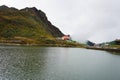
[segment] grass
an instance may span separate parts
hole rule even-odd
[[[119,48],[120,48],[120,45],[109,45],[110,47]]]
[[[3,10],[1,11],[0,9],[0,43],[8,43],[13,44],[11,43],[20,44],[33,44],[49,46],[59,46],[70,47],[75,46],[73,47],[79,46],[79,47],[83,46],[75,42],[60,41],[59,41],[54,38],[59,37],[61,37],[58,35],[62,35],[64,34],[60,33],[59,29],[58,29],[52,25],[49,21],[46,20],[47,18],[44,13],[40,14],[38,14],[42,16],[40,17],[35,13],[37,12],[32,12],[34,13],[27,11],[27,13],[25,9],[25,11],[6,9],[8,10]]]
[[[40,37],[42,36],[49,37],[47,38],[52,37],[54,37],[50,34],[44,29],[45,25],[40,19],[37,21],[36,16],[25,12],[4,12],[4,15],[3,13],[1,14],[0,15],[0,19],[1,17],[0,22],[1,20],[0,27],[0,36],[3,37],[8,38],[16,36],[26,37],[31,38],[35,38],[35,39]]]

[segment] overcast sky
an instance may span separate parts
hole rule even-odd
[[[114,40],[115,39],[120,39],[120,0],[0,0],[0,5],[6,5],[10,7],[15,7],[19,9],[27,7],[32,7],[34,6],[39,9],[45,12],[49,20],[56,26],[64,33],[66,34],[70,34],[72,37],[74,39],[80,42],[88,40],[90,40],[97,43]]]

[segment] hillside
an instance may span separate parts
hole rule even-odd
[[[12,39],[18,37],[16,38],[20,37],[18,38],[22,37],[21,38],[23,37],[32,39],[37,40],[37,41],[45,38],[52,39],[56,37],[60,37],[64,35],[58,28],[51,24],[50,20],[49,22],[48,20],[45,14],[45,13],[40,10],[38,10],[34,7],[30,8],[26,8],[19,10],[15,8],[10,8],[6,6],[2,5],[4,6],[0,6],[0,38],[8,39]]]
[[[107,45],[108,43],[109,47],[111,47],[120,48],[120,39],[116,39],[116,40],[110,42],[106,42]]]
[[[55,39],[58,37],[62,37],[64,35],[58,28],[51,24],[50,20],[49,22],[48,20],[45,13],[40,10],[36,9],[35,7],[29,8],[28,7],[23,9],[19,10],[15,8],[11,7],[10,8],[4,5],[2,6],[0,6],[0,44],[6,43],[11,44],[31,44],[44,45],[48,45],[49,43],[49,46],[75,46],[79,45],[78,43],[74,43],[65,41],[59,41]]]
[[[116,40],[108,42],[100,43],[101,44],[96,44],[90,41],[87,42],[87,44],[86,48],[89,49],[102,50],[110,51],[115,52],[120,52],[120,39],[116,39]]]

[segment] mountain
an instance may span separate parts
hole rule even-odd
[[[113,45],[120,45],[120,39],[116,39],[116,40],[108,42],[106,42],[106,44]]]
[[[47,19],[46,15],[43,11],[39,10],[36,8],[35,7],[29,8],[28,7],[23,9],[19,10],[13,7],[8,7],[4,5],[2,6],[0,6],[0,40],[4,40],[19,39],[21,38],[23,40],[25,39],[30,40],[37,41],[39,42],[45,39],[45,40],[47,39],[51,40],[49,39],[55,39],[57,37],[62,37],[64,35],[56,26],[52,25],[50,21]]]
[[[86,43],[88,46],[94,46],[96,44],[88,40]]]

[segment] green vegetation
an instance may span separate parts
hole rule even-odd
[[[81,45],[75,42],[69,42],[60,40],[56,40],[56,37],[62,37],[64,35],[60,30],[50,23],[50,21],[48,21],[46,15],[41,10],[37,10],[35,7],[31,8],[27,8],[20,10],[18,10],[14,8],[10,8],[6,6],[0,6],[0,43],[2,43],[7,44],[5,43],[12,44],[30,44],[35,45],[52,46],[61,46],[70,47],[74,46],[74,47],[78,46],[82,46]]]
[[[42,39],[46,38],[50,39],[55,37],[55,36],[51,34],[55,32],[50,31],[52,30],[47,30],[47,28],[51,28],[51,26],[56,29],[53,25],[47,25],[49,24],[46,24],[50,22],[46,19],[46,21],[43,21],[39,15],[38,17],[38,14],[42,16],[44,17],[42,18],[46,18],[47,17],[46,16],[39,14],[41,13],[45,14],[42,12],[41,12],[35,8],[27,8],[26,10],[26,8],[22,10],[12,9],[14,8],[9,8],[5,6],[1,6],[0,9],[0,38],[3,38],[7,40],[12,39],[14,39],[16,37],[24,37],[36,40],[37,43],[38,39],[40,41],[41,39],[39,38],[44,38]],[[59,32],[60,36],[64,35],[59,31],[59,29],[56,30]],[[30,10],[27,10],[28,9]]]
[[[111,47],[115,48],[119,48],[120,50],[120,45],[108,45]]]
[[[108,46],[108,47],[117,48],[119,48],[120,50],[120,40],[117,40],[116,38],[116,40],[109,42],[104,43],[109,45]]]

